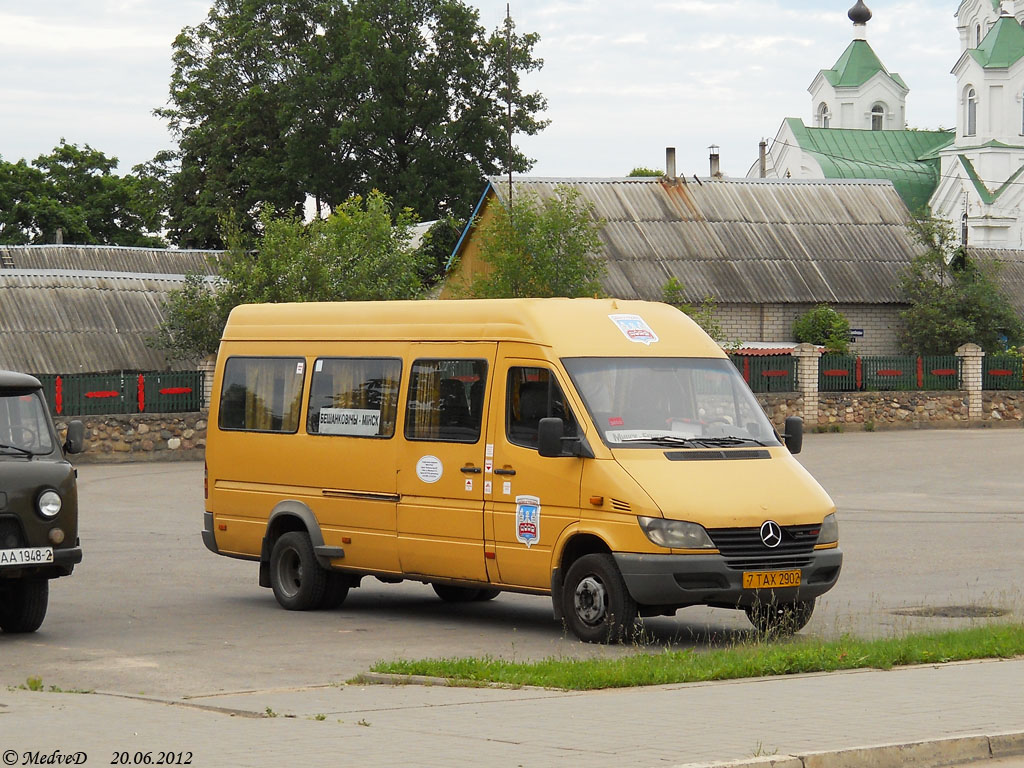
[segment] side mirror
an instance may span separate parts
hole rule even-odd
[[[548,417],[540,419],[538,427],[538,452],[541,457],[558,457],[563,455],[562,446],[562,440],[564,436],[564,425],[561,419],[556,417]]]
[[[801,417],[795,416],[790,416],[785,419],[785,432],[782,436],[784,443],[789,450],[791,454],[797,454],[801,452],[803,436],[803,421]]]
[[[72,454],[81,453],[84,449],[84,424],[79,420],[73,420],[68,423],[67,427],[66,440],[64,446],[65,453]]]

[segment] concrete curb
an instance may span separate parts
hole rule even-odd
[[[915,768],[931,768],[1020,755],[1024,755],[1024,732],[969,736],[899,744],[891,744],[824,752],[812,752],[794,755],[774,755],[724,762],[678,764],[672,768],[902,768],[908,766]]]

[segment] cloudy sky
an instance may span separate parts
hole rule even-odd
[[[784,117],[795,116],[811,122],[808,86],[820,68],[831,68],[853,36],[846,13],[854,0],[510,0],[517,29],[541,34],[537,52],[546,63],[526,84],[548,97],[550,126],[538,136],[516,140],[536,162],[532,174],[546,176],[621,176],[637,165],[663,168],[665,146],[677,147],[677,167],[682,174],[708,174],[708,145],[720,145],[723,172],[742,177],[756,158],[759,139],[774,136]],[[48,153],[62,137],[70,143],[86,144],[120,159],[122,172],[172,145],[172,139],[152,110],[166,104],[174,36],[184,27],[204,20],[211,0],[0,0],[0,157],[9,162]],[[909,86],[908,121],[911,128],[951,127],[954,123],[954,79],[949,73],[960,52],[954,17],[958,0],[865,0],[875,16],[867,27],[869,42],[890,71],[901,74]],[[506,0],[471,0],[489,30],[504,18]]]

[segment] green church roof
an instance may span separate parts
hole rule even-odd
[[[983,68],[1007,68],[1024,57],[1024,30],[1014,17],[1002,16],[996,22],[976,49],[968,49],[971,55]]]
[[[822,70],[821,73],[833,87],[857,87],[863,84],[876,74],[880,72],[891,78],[906,90],[907,86],[898,74],[888,72],[869,44],[864,40],[853,40],[831,70]]]
[[[940,164],[937,152],[955,140],[954,132],[897,130],[875,131],[852,129],[813,128],[805,126],[800,118],[788,118],[787,123],[801,149],[812,154],[821,167],[825,178],[844,179],[887,179],[891,181],[911,212],[915,213],[924,208],[937,187],[940,171]]]

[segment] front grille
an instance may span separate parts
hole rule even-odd
[[[760,526],[755,528],[735,528],[709,529],[708,533],[716,547],[726,560],[729,567],[739,569],[764,568],[793,568],[806,566],[809,562],[820,531],[821,524],[782,526],[782,541],[777,547],[769,548],[761,541]]]
[[[25,547],[27,543],[20,522],[17,518],[9,517],[0,517],[0,549],[12,549]]]

